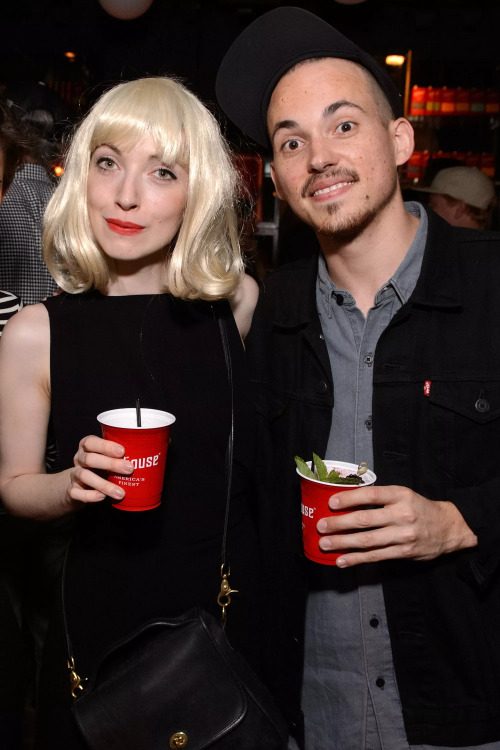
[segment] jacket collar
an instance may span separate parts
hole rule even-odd
[[[410,302],[428,307],[449,308],[459,308],[462,304],[462,288],[460,280],[457,249],[458,245],[457,231],[432,211],[426,209],[429,223],[427,238],[421,270],[415,289],[410,298]],[[318,270],[318,255],[315,251],[314,256],[278,268],[271,275],[280,277],[281,282],[278,288],[278,303],[275,307],[274,323],[280,327],[291,328],[306,325],[317,318],[316,299],[316,281]]]
[[[287,328],[299,327],[317,320],[316,293],[316,282],[318,270],[318,253],[314,252],[312,256],[279,268],[274,271],[272,275],[280,278],[280,283],[277,288],[277,303],[274,308],[274,325]]]
[[[456,308],[462,306],[462,286],[460,281],[458,243],[458,231],[430,210],[427,210],[429,225],[426,245],[420,275],[409,302],[429,307],[450,308]]]

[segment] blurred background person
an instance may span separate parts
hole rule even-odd
[[[443,169],[436,174],[428,187],[414,187],[413,191],[429,193],[428,205],[452,226],[479,229],[487,229],[491,228],[493,210],[497,202],[493,181],[476,167],[456,166]]]
[[[17,83],[8,88],[5,95],[6,103],[24,133],[21,164],[13,176],[8,193],[0,208],[0,286],[7,288],[21,298],[24,304],[33,304],[54,293],[58,289],[42,258],[41,237],[44,210],[54,190],[52,167],[58,159],[60,152],[57,135],[57,127],[66,117],[66,108],[55,93],[42,83]]]
[[[21,628],[12,603],[9,582],[12,559],[10,553],[10,530],[9,519],[0,505],[0,747],[4,750],[20,750],[22,741],[26,694],[26,686],[29,680],[30,663]],[[21,134],[6,105],[0,101],[0,204],[14,177],[16,168],[22,157],[23,147]],[[0,291],[0,337],[6,321],[22,307],[21,299],[10,292]]]

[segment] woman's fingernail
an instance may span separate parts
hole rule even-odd
[[[334,495],[330,498],[329,503],[329,507],[333,509],[339,506],[340,502],[336,495]]]
[[[125,469],[127,473],[132,473],[134,469],[134,465],[131,463],[127,462],[125,466]]]
[[[326,532],[328,528],[326,520],[322,519],[318,522],[317,527],[318,531],[321,533],[322,533]]]
[[[125,491],[121,488],[117,486],[115,486],[112,491],[112,496],[117,499],[122,499],[125,495]]]
[[[346,566],[346,562],[344,558],[341,557],[337,559],[336,563],[337,567],[341,568],[345,568]]]

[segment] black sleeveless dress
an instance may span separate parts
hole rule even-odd
[[[216,602],[220,584],[220,558],[225,507],[225,457],[230,427],[230,390],[218,320],[220,314],[226,321],[233,368],[235,428],[234,462],[228,545],[232,587],[240,591],[232,597],[227,629],[229,638],[258,672],[261,635],[259,616],[260,557],[250,491],[254,457],[253,409],[250,402],[243,348],[228,302],[187,302],[168,295],[107,297],[95,291],[80,295],[61,294],[44,302],[50,316],[52,424],[63,469],[71,466],[80,439],[89,434],[101,434],[96,414],[112,408],[133,407],[139,397],[142,406],[165,410],[174,414],[161,506],[150,511],[128,512],[113,508],[108,500],[86,506],[75,514],[75,528],[66,563],[65,606],[68,627],[79,674],[89,676],[100,655],[113,643],[151,617],[178,614],[197,604],[219,617],[221,611]],[[37,748],[69,750],[86,747],[71,719],[65,643],[59,617],[47,640],[45,666],[42,675]]]

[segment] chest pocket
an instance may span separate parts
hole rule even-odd
[[[429,388],[429,399],[432,404],[446,409],[479,424],[485,424],[500,417],[500,381],[480,381],[460,380],[458,381],[432,381]]]
[[[427,437],[431,449],[432,459],[456,486],[470,486],[499,474],[500,416],[500,380],[455,380],[453,381],[431,381],[428,397],[429,411],[429,433]]]

